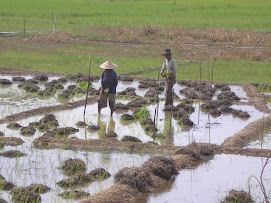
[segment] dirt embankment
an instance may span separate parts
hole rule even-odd
[[[252,141],[259,139],[259,138],[264,132],[268,132],[271,131],[271,116],[269,116],[251,123],[238,133],[226,139],[222,145],[224,147],[237,147],[242,148],[249,144]]]
[[[249,103],[255,107],[257,109],[266,113],[271,113],[270,109],[268,109],[266,103],[268,99],[268,96],[263,94],[259,92],[255,86],[251,84],[244,84],[242,85],[244,89],[244,90],[249,98]]]
[[[0,146],[5,146],[3,145],[12,146],[17,146],[23,144],[24,142],[22,139],[14,137],[0,137]]]

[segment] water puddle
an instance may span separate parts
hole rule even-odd
[[[147,199],[148,203],[162,202],[173,203],[182,202],[193,203],[200,202],[217,203],[224,199],[230,190],[234,189],[239,190],[250,191],[255,202],[263,202],[263,197],[260,188],[255,179],[248,180],[253,175],[259,178],[263,165],[266,159],[262,158],[249,157],[236,155],[216,155],[214,159],[202,165],[195,169],[182,170],[176,178],[173,184],[165,187],[165,191],[159,194],[151,194]],[[269,195],[271,194],[271,164],[269,163],[264,172],[264,182]]]

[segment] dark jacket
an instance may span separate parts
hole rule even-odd
[[[117,94],[116,93],[116,88],[118,84],[118,77],[115,71],[113,70],[111,70],[111,74],[110,74],[106,71],[103,72],[102,77],[101,84],[104,91],[106,89],[109,88],[109,93]]]

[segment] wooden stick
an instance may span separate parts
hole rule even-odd
[[[26,36],[26,27],[25,18],[23,22],[24,22],[24,36]]]
[[[92,60],[91,58],[89,64],[88,80],[88,84],[87,89],[85,103],[83,116],[84,120],[85,123],[85,117],[87,102],[88,96],[90,85],[90,73]]]
[[[156,123],[158,120],[159,104],[159,95],[160,91],[159,93],[160,83],[160,70],[158,74],[158,80],[157,78],[158,83],[157,92],[157,105],[155,109],[154,118],[154,124],[153,129],[154,127],[153,131],[154,129],[153,140],[153,144],[156,138],[156,129],[155,131],[156,127]]]

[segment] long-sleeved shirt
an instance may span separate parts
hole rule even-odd
[[[102,75],[101,84],[104,91],[106,89],[109,88],[109,93],[117,94],[116,93],[116,88],[118,84],[118,77],[115,71],[113,70],[111,70],[111,74],[110,74],[106,71],[105,70]]]
[[[177,72],[177,62],[172,58],[168,61],[169,60],[165,59],[162,66],[162,71],[166,69],[167,69],[168,73],[175,76]]]

